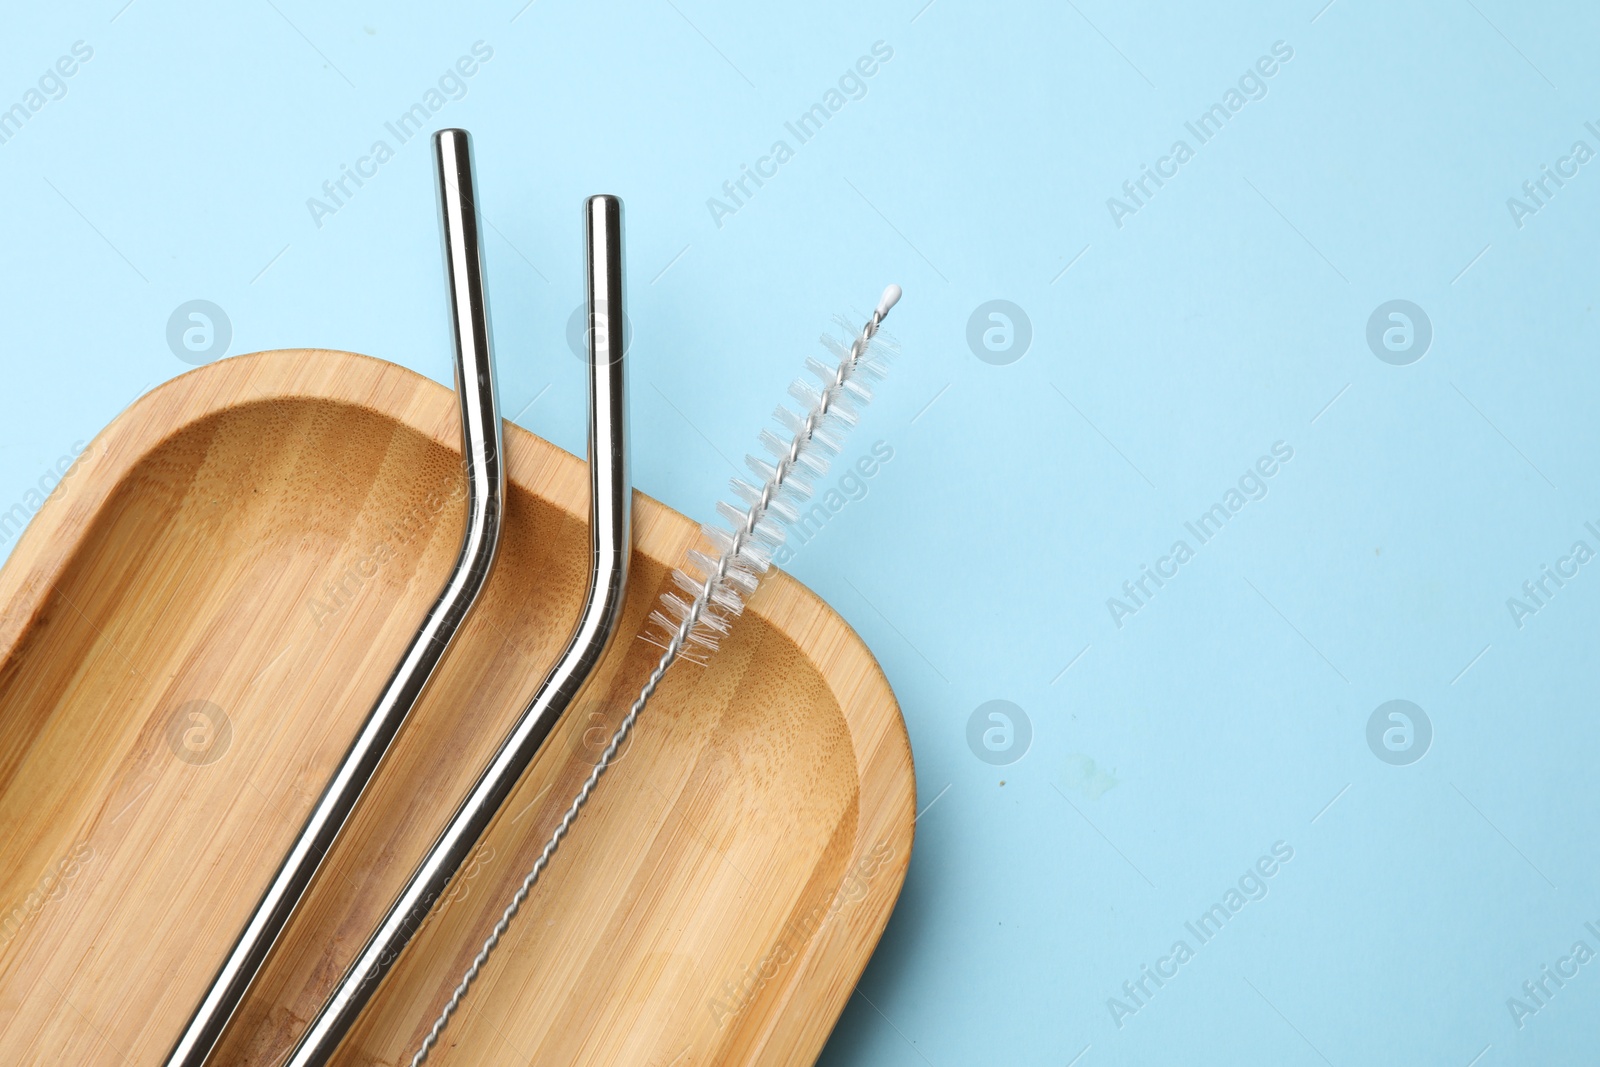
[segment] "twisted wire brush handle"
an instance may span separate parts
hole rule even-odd
[[[663,652],[613,736],[414,1055],[410,1067],[424,1064],[487,962],[633,728],[639,716],[672,665],[690,642],[714,648],[715,633],[725,629],[725,624],[704,629],[719,605],[735,614],[743,604],[727,585],[755,561],[758,573],[766,568],[764,557],[753,561],[748,550],[764,537],[766,517],[780,497],[795,491],[795,478],[808,449],[812,448],[840,404],[848,404],[847,388],[866,361],[870,346],[887,314],[903,293],[898,285],[890,285],[857,336],[785,450],[771,470],[758,494],[745,494],[751,505],[725,542],[715,564],[707,568],[694,600],[683,609]],[[740,583],[746,593],[753,592],[754,582]],[[865,391],[857,386],[857,394],[865,399]]]

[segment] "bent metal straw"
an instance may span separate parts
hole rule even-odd
[[[812,481],[828,471],[828,456],[839,453],[844,435],[855,425],[859,409],[872,398],[864,378],[882,379],[891,348],[876,336],[883,320],[902,294],[899,285],[889,285],[872,315],[849,346],[825,335],[823,343],[838,361],[832,366],[810,357],[805,364],[818,384],[799,379],[790,386],[790,395],[806,407],[804,416],[780,405],[773,416],[788,438],[764,429],[759,438],[772,458],[745,457],[760,486],[735,477],[731,486],[744,507],[722,502],[716,508],[728,526],[705,524],[701,531],[717,553],[715,558],[699,551],[688,552],[688,567],[674,571],[674,581],[684,595],[668,591],[650,621],[664,633],[663,653],[619,727],[413,1057],[411,1067],[423,1064],[544,870],[669,669],[679,657],[694,658],[690,649],[713,652],[771,564],[772,553],[783,543],[786,526],[799,520],[798,506],[810,495]]]

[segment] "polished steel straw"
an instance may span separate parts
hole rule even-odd
[[[446,272],[455,340],[455,378],[460,407],[468,494],[466,528],[455,567],[225,960],[165,1062],[170,1067],[200,1067],[211,1054],[329,852],[477,598],[496,559],[502,523],[504,487],[500,420],[496,396],[469,137],[465,131],[446,129],[434,136]]]
[[[694,645],[707,654],[714,650],[770,565],[769,553],[784,543],[784,527],[802,522],[799,507],[810,494],[810,485],[826,471],[828,455],[837,453],[859,407],[871,398],[861,379],[881,377],[892,345],[877,340],[883,319],[903,295],[899,285],[890,285],[848,349],[826,337],[824,343],[839,361],[832,367],[812,359],[807,362],[819,384],[801,381],[791,386],[791,394],[811,406],[804,417],[781,406],[774,415],[787,438],[765,431],[761,437],[774,462],[747,455],[747,462],[760,485],[735,478],[731,485],[744,508],[724,502],[717,507],[726,525],[709,524],[701,528],[708,543],[717,549],[716,559],[694,550],[687,555],[689,568],[674,571],[675,590],[662,595],[662,609],[651,615],[652,624],[660,628],[663,653],[607,745],[411,1059],[409,1067],[423,1066],[545,869],[568,834],[670,667]]]
[[[586,202],[590,391],[588,454],[591,482],[591,569],[587,598],[577,625],[566,648],[511,731],[296,1046],[285,1067],[318,1067],[327,1063],[392,966],[523,775],[553,727],[600,660],[615,631],[625,593],[631,543],[631,486],[626,459],[625,334],[621,202],[613,196],[594,196]]]

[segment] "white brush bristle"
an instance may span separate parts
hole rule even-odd
[[[701,532],[716,556],[697,550],[688,552],[686,565],[671,576],[677,591],[667,591],[649,620],[658,630],[643,639],[667,649],[679,648],[681,657],[703,663],[753,593],[785,537],[786,527],[800,520],[799,505],[810,497],[815,480],[827,474],[830,456],[840,453],[844,435],[856,425],[860,408],[873,398],[865,379],[881,380],[897,347],[876,326],[901,297],[900,286],[889,285],[866,326],[856,332],[849,319],[836,319],[847,332],[846,341],[825,335],[821,342],[832,358],[831,363],[810,356],[803,365],[815,381],[796,379],[788,392],[802,407],[798,412],[781,405],[773,416],[778,429],[763,429],[758,440],[771,459],[750,455],[745,460],[756,481],[733,478],[730,485],[739,503],[720,502],[716,508],[724,526],[706,524]]]

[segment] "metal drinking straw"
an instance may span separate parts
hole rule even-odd
[[[504,487],[500,417],[497,404],[469,137],[463,130],[442,130],[434,137],[446,273],[455,340],[455,379],[460,406],[467,485],[467,523],[458,558],[450,575],[205,994],[165,1061],[168,1067],[201,1067],[212,1053],[338,837],[483,588],[497,555],[502,522]]]
[[[519,781],[553,727],[598,663],[614,634],[625,594],[631,544],[631,488],[626,457],[625,327],[624,323],[621,202],[613,196],[594,196],[586,202],[590,400],[588,448],[591,483],[591,571],[586,601],[568,646],[447,825],[296,1046],[285,1067],[320,1067],[328,1062],[409,941]]]

